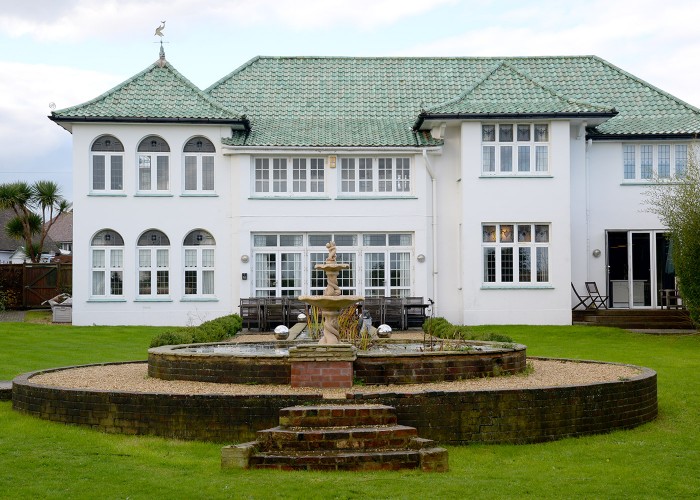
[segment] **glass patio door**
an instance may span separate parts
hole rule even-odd
[[[673,266],[669,241],[663,231],[608,231],[607,236],[608,280],[608,294],[613,308],[648,308],[661,306],[658,301],[661,289],[675,289],[675,271]]]

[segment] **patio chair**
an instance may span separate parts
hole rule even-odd
[[[272,330],[277,326],[285,324],[286,316],[286,298],[282,297],[269,297],[264,300],[263,321],[263,328],[267,331]]]
[[[384,319],[383,310],[384,309],[383,305],[384,301],[383,297],[369,297],[364,300],[362,305],[363,311],[368,311],[372,319],[372,325],[377,326],[383,323]]]
[[[592,305],[588,302],[592,302],[592,298],[589,296],[581,296],[577,291],[572,281],[571,286],[573,291],[578,301],[572,308],[572,310],[576,310],[579,306],[583,306],[585,310],[587,309]]]
[[[262,330],[262,299],[258,298],[241,298],[239,307],[241,316],[243,321],[243,327],[250,331],[253,327]]]
[[[598,289],[596,282],[585,282],[585,285],[592,303],[589,306],[589,308],[596,309],[605,308],[603,309],[608,309],[608,296],[602,296]]]
[[[399,297],[386,297],[384,300],[384,314],[383,323],[387,324],[393,328],[393,329],[404,330],[404,299]]]
[[[298,322],[298,316],[302,313],[308,317],[308,308],[307,304],[297,299],[291,298],[287,298],[286,321],[286,326],[290,327]]]

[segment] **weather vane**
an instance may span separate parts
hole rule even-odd
[[[154,36],[158,36],[162,38],[164,36],[163,31],[164,30],[166,21],[161,21],[161,25],[160,26],[156,28],[154,35]]]
[[[160,37],[160,50],[158,63],[161,68],[165,66],[165,55],[164,51],[163,44],[164,43],[162,39],[164,35],[163,30],[164,30],[166,21],[161,21],[161,24],[155,30],[154,36]]]

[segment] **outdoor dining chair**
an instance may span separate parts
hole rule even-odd
[[[583,306],[584,309],[588,309],[592,300],[590,296],[581,296],[577,291],[572,281],[571,286],[574,293],[578,301],[572,308],[572,310],[576,310],[579,306]]]
[[[608,310],[608,296],[602,296],[597,286],[596,282],[584,282],[591,301],[589,308],[598,309],[603,308]]]

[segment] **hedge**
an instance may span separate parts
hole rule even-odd
[[[164,345],[173,345],[195,343],[201,343],[218,342],[224,340],[233,336],[242,329],[242,318],[238,315],[234,314],[221,317],[205,322],[198,326],[194,327],[180,327],[163,332],[152,339],[150,347],[156,347]]]

